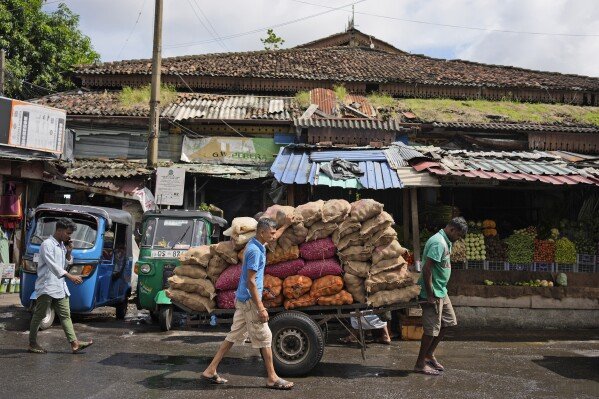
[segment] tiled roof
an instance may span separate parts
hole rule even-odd
[[[407,54],[407,53],[384,41],[370,35],[368,35],[354,28],[350,28],[345,31],[338,33],[303,44],[296,46],[298,48],[318,48],[338,46],[355,46],[357,45],[367,47],[374,46],[375,49],[383,50],[392,53],[400,53]]]
[[[294,124],[296,127],[307,128],[335,128],[342,129],[365,130],[369,130],[402,131],[406,131],[410,130],[402,127],[397,121],[393,120],[384,121],[375,119],[355,118],[344,118],[326,119],[314,118],[308,119],[294,118]]]
[[[487,87],[514,87],[544,89],[599,90],[599,78],[537,71],[505,66],[490,65],[458,60],[436,59],[420,55],[404,54],[392,54],[387,52],[360,47],[335,47],[331,48],[295,48],[283,50],[209,54],[166,58],[162,62],[163,75],[183,76],[321,80],[343,82],[400,83],[420,84]],[[80,66],[76,71],[76,75],[151,75],[151,60],[128,60]]]
[[[195,118],[236,120],[249,119],[289,120],[302,114],[298,106],[291,97],[243,95],[232,95],[189,93],[178,93],[176,100],[169,104],[163,104],[162,117],[178,120]],[[58,93],[40,98],[35,102],[66,110],[69,115],[127,116],[134,116],[147,117],[149,113],[149,105],[129,107],[125,106],[120,102],[120,91],[107,91],[73,92]]]
[[[546,132],[562,132],[585,133],[599,133],[599,126],[578,126],[556,125],[548,125],[529,123],[476,123],[454,122],[434,122],[431,126],[452,129],[469,130],[502,131],[523,131]]]
[[[110,161],[106,160],[90,161],[77,161],[72,164],[63,163],[62,166],[66,168],[66,172],[63,175],[65,179],[70,180],[97,179],[126,178],[149,175],[152,173],[151,170],[147,169],[144,162],[122,161]]]

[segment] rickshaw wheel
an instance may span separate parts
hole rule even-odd
[[[40,325],[39,329],[41,330],[45,330],[51,327],[54,321],[55,317],[55,313],[54,309],[50,307],[47,311],[45,316]]]
[[[159,320],[160,327],[162,331],[167,331],[171,330],[172,326],[173,313],[173,309],[171,305],[161,305],[158,310]]]

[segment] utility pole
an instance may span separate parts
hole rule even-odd
[[[163,0],[156,0],[155,5],[154,35],[153,44],[152,74],[150,108],[150,120],[148,140],[147,165],[150,168],[154,168],[157,166],[158,154],[158,141],[160,130],[160,92],[161,70],[162,29]]]
[[[4,96],[4,79],[5,59],[5,53],[4,49],[0,49],[0,96]]]

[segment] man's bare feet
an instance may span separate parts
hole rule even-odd
[[[428,365],[425,365],[422,367],[417,366],[413,369],[415,373],[419,373],[431,376],[439,376],[440,374],[441,373]]]
[[[47,350],[46,350],[38,344],[30,344],[28,350],[28,352],[32,353],[41,354],[46,354],[47,352]]]
[[[439,371],[445,371],[444,366],[439,363],[434,356],[432,357],[426,357],[425,359],[425,363],[431,367]]]

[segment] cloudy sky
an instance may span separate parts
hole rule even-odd
[[[259,50],[267,28],[274,27],[276,33],[285,39],[284,47],[290,47],[343,31],[351,14],[351,4],[355,2],[355,21],[358,29],[407,51],[442,58],[459,59],[594,76],[599,76],[599,1],[593,0],[221,0],[164,0],[163,43],[163,56],[170,56],[218,52]],[[155,0],[63,0],[80,18],[80,29],[91,38],[103,61],[151,57],[154,8]],[[48,0],[43,10],[52,11],[58,2]]]

